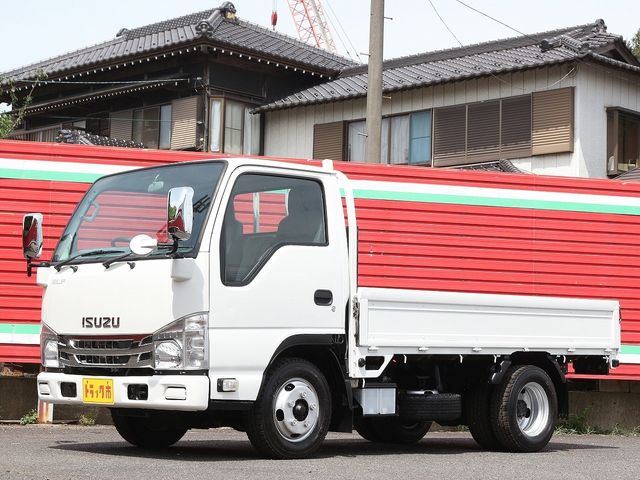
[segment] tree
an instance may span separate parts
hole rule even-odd
[[[32,83],[31,87],[25,96],[19,96],[14,81],[0,77],[0,98],[8,95],[12,109],[11,111],[0,113],[0,139],[5,138],[21,123],[25,116],[27,109],[31,104],[33,100],[33,93],[38,84],[37,82],[46,79],[46,75],[43,71],[39,70],[36,74],[35,82]]]
[[[635,34],[630,41],[627,42],[627,44],[630,49],[636,57],[640,60],[640,28]]]

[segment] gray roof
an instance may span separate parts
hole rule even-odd
[[[617,180],[630,181],[636,181],[640,180],[640,168],[638,167],[637,167],[618,175],[615,177],[613,177]]]
[[[385,93],[475,77],[493,75],[571,61],[576,59],[589,57],[597,61],[640,71],[640,64],[626,47],[621,36],[608,33],[602,19],[589,24],[439,51],[429,52],[385,61],[383,65],[383,89]],[[258,111],[267,111],[366,96],[367,89],[367,65],[344,68],[335,79],[297,92],[256,109]],[[619,57],[628,63],[604,56],[615,49]]]
[[[501,159],[497,161],[485,162],[476,164],[472,164],[456,166],[450,168],[458,170],[467,170],[480,171],[497,172],[520,173],[520,174],[529,173],[522,170],[517,167],[510,161],[506,159]]]
[[[325,75],[333,75],[343,68],[355,65],[353,61],[312,46],[290,37],[241,19],[229,20],[224,17],[224,10],[235,9],[230,2],[225,2],[219,7],[132,29],[121,29],[114,39],[7,72],[3,75],[15,81],[35,78],[37,72],[40,68],[51,78],[75,72],[81,72],[103,65],[109,65],[130,59],[152,55],[156,52],[160,52],[202,43],[231,48],[235,51],[283,63]]]

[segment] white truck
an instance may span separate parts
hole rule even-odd
[[[468,425],[475,440],[485,448],[519,452],[540,451],[550,440],[559,414],[567,412],[566,374],[568,365],[582,373],[605,373],[615,364],[620,347],[619,303],[614,299],[594,299],[367,286],[358,276],[358,215],[354,195],[377,188],[402,192],[425,188],[424,182],[388,185],[383,181],[351,180],[328,160],[320,164],[237,158],[176,164],[128,171],[104,177],[95,182],[74,211],[50,260],[36,264],[42,250],[42,214],[25,215],[23,225],[23,247],[29,271],[37,267],[37,283],[43,287],[41,346],[43,370],[37,380],[39,399],[56,404],[109,406],[116,429],[125,440],[140,447],[166,447],[178,441],[189,429],[229,426],[245,432],[259,452],[271,458],[302,458],[316,451],[329,431],[357,432],[371,442],[413,443],[423,438],[433,421],[445,425]]]

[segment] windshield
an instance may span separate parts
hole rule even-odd
[[[167,195],[170,188],[187,186],[194,188],[193,205],[193,227],[190,240],[180,241],[178,253],[184,256],[195,256],[214,192],[224,168],[225,162],[202,162],[187,164],[178,164],[132,171],[102,178],[96,181],[76,209],[67,226],[53,255],[53,262],[60,262],[78,256],[77,263],[91,261],[129,252],[129,242],[135,235],[144,234],[166,243]],[[165,255],[168,249],[161,247],[155,249],[149,256]]]

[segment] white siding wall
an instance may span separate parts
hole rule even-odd
[[[606,163],[607,145],[606,130],[607,126],[606,107],[621,107],[640,112],[640,77],[620,71],[597,65],[580,63],[578,72],[575,104],[576,130],[575,157],[577,176],[600,177],[606,177]]]
[[[605,177],[606,133],[606,106],[616,105],[637,110],[640,92],[638,82],[623,81],[615,71],[579,64],[578,67],[562,65],[424,88],[392,93],[391,98],[383,100],[383,115],[395,114],[444,106],[515,96],[538,91],[572,86],[576,87],[575,108],[575,145],[573,153],[545,155],[513,160],[514,164],[526,170],[541,174]],[[335,121],[364,119],[366,110],[366,98],[270,112],[266,113],[265,130],[265,155],[305,158],[312,157],[313,124]]]

